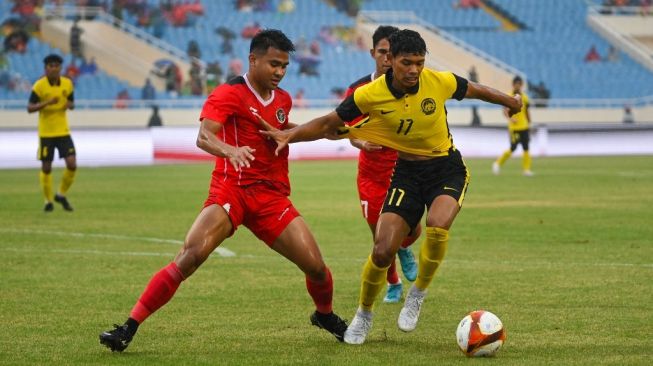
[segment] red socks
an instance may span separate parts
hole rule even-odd
[[[154,275],[146,287],[144,291],[135,305],[132,310],[130,316],[140,324],[152,314],[169,301],[173,297],[181,282],[185,279],[174,261]]]
[[[399,281],[399,277],[397,272],[396,261],[397,260],[393,260],[387,272],[387,282],[390,284],[397,284]]]
[[[324,281],[320,282],[316,282],[312,280],[306,275],[306,287],[316,306],[317,312],[324,314],[328,314],[332,312],[333,285],[333,281],[331,273],[328,267],[326,269],[326,277]]]

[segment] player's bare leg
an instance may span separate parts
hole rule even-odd
[[[155,274],[148,284],[132,310],[129,319],[122,325],[115,325],[115,329],[100,334],[100,342],[113,351],[121,352],[128,346],[141,323],[170,300],[183,280],[191,276],[218,246],[228,237],[232,230],[232,224],[225,210],[217,205],[210,205],[202,210],[189,230],[182,248],[176,256],[175,260]]]
[[[76,159],[76,155],[69,155],[65,157],[65,161],[66,167],[64,171],[62,176],[62,180],[60,185],[59,190],[54,197],[54,201],[62,205],[65,211],[73,211],[73,208],[67,199],[66,194],[68,190],[74,181],[76,173],[77,166]]]
[[[446,253],[448,242],[448,231],[460,209],[458,201],[451,196],[441,195],[435,198],[427,214],[426,224],[426,234],[420,250],[419,267],[417,279],[407,294],[405,302],[398,319],[398,325],[401,330],[408,332],[414,330],[417,324],[422,305],[427,289],[431,282]]]
[[[394,213],[382,213],[379,219],[376,230],[374,247],[364,266],[362,275],[359,307],[353,320],[345,333],[345,342],[351,344],[363,344],[372,326],[372,312],[375,299],[382,290],[387,271],[395,257],[398,250],[410,231],[408,224],[402,217]]]
[[[348,325],[332,311],[333,287],[333,279],[330,271],[324,262],[318,246],[311,232],[301,216],[294,218],[275,241],[271,248],[295,264],[306,275],[306,287],[316,306],[316,311],[311,315],[310,320],[312,324],[326,330],[335,336],[341,342]]]

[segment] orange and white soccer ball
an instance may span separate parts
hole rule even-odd
[[[463,353],[470,357],[474,357],[493,356],[502,346],[506,338],[506,332],[500,319],[494,314],[488,311],[478,310],[470,313],[461,320],[457,328],[456,335],[458,345]]]

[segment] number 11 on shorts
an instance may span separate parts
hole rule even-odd
[[[396,206],[400,206],[400,204],[404,196],[405,192],[403,189],[397,188],[392,188],[391,194],[388,203],[389,206],[393,205],[393,201],[397,192],[399,192],[396,202],[394,205]]]

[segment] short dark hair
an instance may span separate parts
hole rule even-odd
[[[389,36],[395,32],[399,31],[399,28],[392,26],[380,25],[375,31],[372,37],[373,43],[373,48],[376,47],[381,40],[389,38]]]
[[[258,32],[253,38],[250,45],[250,53],[266,53],[269,47],[277,49],[281,51],[290,53],[295,51],[295,48],[292,42],[282,31],[275,29],[268,29]]]
[[[427,53],[426,45],[420,34],[414,30],[404,29],[393,33],[389,36],[390,48],[390,53],[394,56],[404,53],[406,54],[423,55]]]
[[[518,75],[514,77],[512,83],[514,84],[518,82],[522,82],[523,84],[523,79],[519,76]]]
[[[55,63],[62,64],[63,62],[63,58],[60,56],[56,54],[49,54],[43,59],[44,65],[47,65],[51,63]]]

